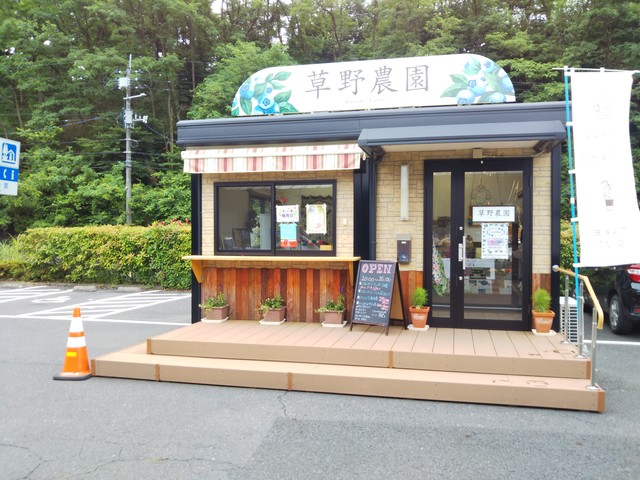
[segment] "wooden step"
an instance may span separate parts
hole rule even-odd
[[[319,364],[361,366],[475,373],[540,376],[565,378],[588,379],[590,374],[590,360],[576,357],[577,351],[574,346],[562,344],[561,336],[550,337],[536,336],[529,332],[517,332],[434,328],[421,332],[407,330],[393,325],[386,336],[383,329],[375,326],[354,325],[352,332],[349,328],[324,328],[319,324],[295,322],[274,326],[261,325],[254,321],[241,321],[235,320],[219,324],[198,323],[147,339],[147,353],[151,354]]]
[[[553,408],[604,412],[605,394],[601,388],[589,389],[589,381],[585,379],[561,378],[534,376],[460,372],[296,362],[194,357],[171,355],[147,354],[147,344],[141,344],[91,360],[93,374],[98,376],[217,385],[359,395],[489,404]]]

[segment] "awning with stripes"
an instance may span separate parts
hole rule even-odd
[[[346,144],[287,145],[275,146],[236,146],[197,148],[191,148],[182,152],[182,158],[184,162],[184,172],[191,173],[241,173],[254,172],[335,170],[358,169],[360,165],[360,160],[364,153],[356,142]]]

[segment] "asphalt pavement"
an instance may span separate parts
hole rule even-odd
[[[81,309],[88,352],[91,358],[120,349],[190,322],[190,295],[184,292],[100,289],[0,284],[0,479],[414,479],[562,479],[566,478],[632,480],[640,479],[640,331],[622,338],[604,330],[599,336],[597,381],[608,391],[605,414],[583,412],[423,401],[139,381],[96,377],[83,381],[56,381],[51,378],[61,370],[73,307]]]

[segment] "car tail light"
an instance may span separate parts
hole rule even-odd
[[[635,264],[637,265],[632,265],[627,269],[629,276],[630,280],[635,283],[640,283],[640,264]]]

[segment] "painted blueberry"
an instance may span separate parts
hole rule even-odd
[[[462,90],[457,94],[456,98],[458,106],[459,105],[466,105],[471,104],[473,103],[475,99],[475,95],[471,90],[465,89],[466,90]]]
[[[254,89],[253,89],[249,80],[248,80],[244,82],[240,88],[240,93],[241,97],[246,99],[250,99],[253,97],[254,93]]]
[[[501,103],[505,102],[506,98],[504,94],[500,92],[493,92],[492,94],[487,97],[486,101],[490,103]]]
[[[483,62],[481,67],[482,71],[489,73],[493,73],[497,71],[500,67],[493,61],[488,59]]]
[[[472,91],[475,96],[482,95],[486,91],[488,84],[486,79],[483,75],[481,78],[475,79],[470,80],[467,85],[467,89]]]
[[[265,95],[261,95],[258,100],[258,105],[254,108],[261,113],[266,114],[280,113],[280,108],[279,106],[272,97]]]

